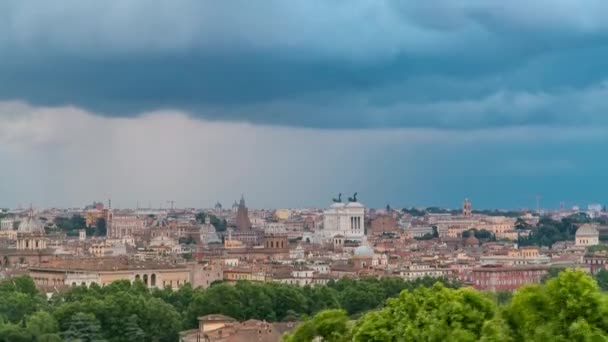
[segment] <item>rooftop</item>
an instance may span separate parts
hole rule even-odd
[[[36,267],[30,268],[33,270],[63,270],[94,271],[106,272],[113,271],[138,270],[141,269],[186,269],[185,265],[149,260],[144,261],[125,258],[126,257],[107,257],[105,258],[94,258],[66,259],[54,260]]]

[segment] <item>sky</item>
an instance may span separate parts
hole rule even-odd
[[[208,0],[155,1],[151,0],[57,1],[7,0],[0,2],[0,206],[77,207],[108,198],[118,207],[153,206],[210,207],[218,200],[226,207],[243,194],[251,207],[324,207],[340,192],[346,196],[358,191],[360,201],[371,207],[435,206],[458,207],[467,196],[477,208],[535,208],[535,196],[540,195],[543,208],[608,202],[608,20],[608,2],[601,0],[421,1],[393,0],[299,0],[288,1]]]

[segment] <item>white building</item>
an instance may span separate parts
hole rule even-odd
[[[599,244],[599,232],[596,227],[590,224],[584,224],[578,228],[575,235],[575,246],[593,246]]]
[[[356,202],[343,203],[339,202],[331,204],[330,208],[324,211],[323,230],[322,236],[324,240],[328,240],[337,235],[343,235],[346,240],[359,240],[365,236],[365,221],[364,216],[365,212],[365,208],[362,203]]]
[[[434,278],[449,277],[452,271],[450,269],[433,267],[429,265],[423,264],[411,264],[413,265],[408,265],[403,269],[399,271],[399,275],[404,279],[409,281],[413,281],[420,278],[429,277]]]
[[[221,241],[218,236],[215,227],[211,224],[209,215],[207,215],[205,219],[205,223],[199,228],[200,239],[203,244],[217,243],[221,243]]]
[[[4,219],[0,219],[0,230],[4,231],[13,230],[15,221],[12,219],[6,218],[2,218]]]

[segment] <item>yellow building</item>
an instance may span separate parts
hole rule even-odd
[[[91,227],[97,224],[98,220],[102,218],[105,218],[107,214],[107,210],[90,209],[92,210],[87,210],[85,213],[85,218],[86,226],[90,228]]]
[[[291,216],[291,211],[288,209],[277,209],[276,211],[275,209],[274,215],[275,219],[282,221],[288,220]]]
[[[223,270],[223,277],[225,281],[231,282],[235,282],[241,280],[256,282],[265,282],[267,279],[266,271],[265,273],[263,270],[256,270],[252,268],[239,267],[231,268]]]

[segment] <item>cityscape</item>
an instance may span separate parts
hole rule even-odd
[[[608,0],[262,0],[53,0],[0,0],[0,342],[591,342],[608,341],[608,28]]]
[[[476,210],[471,199],[464,199],[461,208],[367,208],[358,194],[344,196],[340,193],[322,209],[248,209],[244,195],[227,207],[218,202],[212,209],[181,209],[172,203],[166,208],[113,209],[111,200],[95,202],[80,209],[4,209],[0,214],[0,257],[3,279],[27,275],[48,298],[74,288],[108,287],[115,282],[140,283],[147,289],[179,291],[182,287],[208,289],[218,283],[235,284],[242,282],[283,284],[300,287],[321,287],[345,279],[396,279],[406,282],[441,280],[492,293],[511,293],[526,285],[540,284],[556,270],[577,269],[591,275],[602,275],[608,288],[608,246],[603,245],[608,238],[608,211],[600,204],[552,210],[501,211],[497,210]],[[221,340],[220,330],[237,340],[247,339],[252,330],[264,329],[264,340],[280,340],[281,333],[293,330],[297,323],[255,321],[239,322],[233,317],[214,313],[198,317],[200,329],[179,331],[181,341],[198,341],[202,332],[211,339]]]

